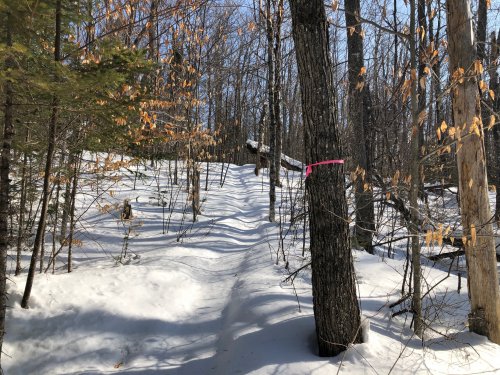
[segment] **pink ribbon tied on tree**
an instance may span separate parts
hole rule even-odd
[[[306,166],[306,179],[312,171],[312,167],[315,166],[329,164],[344,164],[344,160],[343,160],[337,159],[339,160],[329,160],[316,163],[312,164]]]

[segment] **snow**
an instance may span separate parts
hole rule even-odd
[[[268,193],[261,177],[254,176],[254,165],[240,166],[230,165],[224,185],[219,186],[220,164],[211,164],[209,191],[202,195],[202,214],[193,225],[183,186],[174,188],[169,181],[167,161],[157,170],[141,165],[137,167],[146,177],[136,180],[137,188],[133,190],[133,174],[121,179],[101,178],[98,183],[89,170],[78,198],[81,214],[77,236],[83,243],[74,249],[74,272],[65,274],[63,254],[58,259],[56,273],[36,274],[29,310],[19,308],[26,276],[10,277],[6,341],[4,347],[3,366],[6,374],[186,374],[337,374],[491,374],[500,372],[500,347],[477,335],[468,332],[465,325],[468,308],[466,285],[457,293],[457,274],[423,263],[423,275],[430,286],[440,282],[424,301],[425,313],[434,330],[427,330],[425,343],[411,334],[409,314],[390,317],[399,307],[391,309],[387,305],[399,299],[405,259],[374,255],[354,250],[356,272],[362,310],[365,343],[352,346],[336,358],[321,358],[316,355],[313,311],[309,271],[301,272],[292,285],[283,281],[288,274],[282,261],[276,263],[279,235],[278,225],[267,222]],[[288,256],[293,268],[307,263],[301,256],[301,241],[286,239]],[[119,219],[119,205],[127,198],[131,201],[134,219],[124,224]],[[157,202],[171,197],[175,204],[165,207],[169,232],[163,233],[163,207]],[[124,239],[130,228],[127,254],[122,254]],[[110,177],[128,172],[123,168],[106,174]],[[300,182],[300,172],[289,181]],[[96,200],[97,182],[101,193]],[[22,265],[28,266],[26,254]],[[51,247],[48,237],[46,252]]]

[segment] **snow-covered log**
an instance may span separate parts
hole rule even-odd
[[[302,171],[304,167],[303,163],[288,156],[282,153],[281,156],[281,166],[289,170],[298,171],[298,172]],[[247,150],[253,154],[257,155],[258,146],[258,142],[251,140],[247,140],[246,144]],[[261,158],[265,160],[266,162],[270,159],[270,155],[269,146],[265,145],[261,145],[260,152]]]

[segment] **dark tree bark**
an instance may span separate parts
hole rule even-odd
[[[0,163],[0,356],[1,356],[5,330],[5,326],[7,295],[6,285],[7,277],[6,271],[7,261],[7,251],[9,246],[8,235],[9,204],[10,192],[10,181],[9,177],[12,140],[14,135],[13,118],[13,98],[14,94],[12,84],[8,76],[4,85],[5,100],[4,109],[4,124],[3,139]],[[9,49],[5,63],[5,67],[7,71],[13,68],[14,64],[10,49],[12,46],[12,14],[8,11],[5,15],[6,44]],[[3,373],[1,366],[0,361],[0,373]]]
[[[257,142],[258,142],[256,153],[257,154],[255,172],[256,176],[258,176],[262,167],[261,164],[261,148],[264,143],[264,134],[265,124],[267,120],[267,106],[264,106],[264,108],[261,113],[261,115],[258,126],[257,138],[258,138]]]
[[[477,51],[477,56],[480,61],[484,64],[486,57],[486,47],[487,25],[487,0],[478,0],[477,21],[476,39]]]
[[[211,80],[212,74],[209,66],[207,74],[207,88],[208,102],[207,129],[209,133],[212,133],[212,118],[213,98],[211,84]],[[210,161],[209,163],[210,158],[208,157],[206,160],[205,184],[204,190],[208,192],[209,182],[209,178],[210,174],[209,167]],[[212,156],[213,152],[213,146],[207,146],[207,154]],[[209,59],[209,57],[206,58]]]
[[[53,156],[55,147],[57,122],[59,111],[59,99],[54,95],[52,102],[52,111],[49,126],[48,143],[43,183],[42,198],[42,204],[40,210],[40,215],[31,258],[26,285],[21,304],[22,308],[28,308],[29,300],[35,276],[37,259],[44,237],[48,205],[50,196],[50,176]],[[61,0],[56,0],[56,25],[55,38],[54,59],[56,63],[59,63],[61,55]]]
[[[427,66],[427,46],[428,32],[426,12],[426,0],[418,0],[417,8],[418,28],[419,32],[416,33],[418,38],[418,49],[417,53],[418,67],[418,80],[417,87],[418,109],[418,114],[423,114],[427,107],[427,103],[426,76],[425,69]],[[419,155],[421,159],[425,154],[425,121],[422,121],[419,127]],[[423,188],[425,172],[423,163],[419,168],[420,179],[419,184],[419,192],[422,197],[423,194]]]
[[[410,217],[409,230],[412,240],[411,246],[412,254],[413,285],[412,302],[412,309],[414,316],[414,331],[417,336],[422,337],[423,329],[421,295],[421,268],[420,259],[421,255],[419,233],[419,220],[418,197],[421,186],[421,173],[419,160],[421,156],[420,143],[422,136],[421,122],[419,121],[420,105],[418,97],[417,64],[417,58],[416,37],[420,38],[416,31],[416,11],[415,0],[410,0],[410,37],[409,42],[410,46],[411,88],[411,107],[412,125],[410,151],[410,189],[409,193],[410,207]]]
[[[270,180],[269,197],[269,222],[275,222],[276,182],[276,176],[279,171],[276,167],[275,156],[276,158],[276,129],[277,131],[275,108],[275,73],[274,51],[273,49],[274,43],[273,18],[271,12],[271,0],[266,0],[266,7],[264,15],[266,20],[267,54],[267,82],[269,117],[269,143],[271,159],[269,166],[269,176]]]
[[[486,68],[488,66],[486,47],[487,33],[487,0],[479,0],[478,3],[477,15],[476,46],[477,58]],[[494,167],[495,163],[495,143],[491,136],[491,132],[485,128],[485,135],[484,140],[486,155],[488,178],[494,181],[496,168]],[[484,124],[488,124],[488,119],[491,112],[485,106],[481,106],[481,117]],[[489,97],[488,93],[481,93],[482,99],[489,102]],[[492,81],[490,78],[490,88]],[[486,79],[483,75],[482,79]]]
[[[349,239],[349,229],[343,170],[343,164],[317,165],[306,180],[306,188],[308,197],[310,225],[310,246],[312,261],[312,279],[314,310],[317,338],[320,356],[334,356],[346,349],[350,344],[360,342],[360,313],[356,294],[355,277]],[[306,162],[309,164],[331,159],[341,159],[343,155],[336,120],[336,100],[334,96],[332,68],[330,58],[328,30],[324,4],[322,0],[290,0],[293,33],[301,90],[303,120],[305,127],[305,136]]]
[[[357,171],[355,185],[356,224],[355,229],[356,244],[370,253],[373,253],[372,241],[374,228],[374,211],[373,194],[371,189],[372,173],[370,154],[366,140],[367,136],[365,132],[369,125],[369,114],[365,107],[365,74],[362,70],[364,66],[363,41],[360,17],[360,0],[345,0],[345,13],[347,33],[349,89],[348,100],[348,120],[353,128],[355,136],[353,151],[353,159]]]
[[[197,218],[201,213],[200,206],[200,171],[197,167],[196,164],[192,172],[192,189],[191,193],[192,197],[192,206],[193,218],[193,222],[196,222]]]
[[[434,110],[435,127],[433,128],[436,130],[440,127],[444,118],[444,109],[441,84],[441,60],[439,56],[436,56],[431,58],[432,66],[432,71],[433,73],[431,77],[433,98]],[[429,19],[429,44],[433,46],[435,50],[438,49],[438,43],[440,42],[441,22],[441,9],[439,6],[435,17]],[[432,3],[429,2],[427,12],[429,15],[431,12]],[[442,163],[446,162],[446,157],[444,153],[440,158]],[[438,139],[438,144],[441,145],[444,141],[444,136],[440,139]],[[437,18],[437,24],[434,32],[434,19]],[[432,119],[432,116],[428,117]]]
[[[71,202],[70,209],[70,229],[68,241],[68,250],[67,269],[68,273],[72,272],[72,250],[74,234],[75,224],[76,197],[78,185],[78,178],[80,170],[81,158],[81,153],[78,157],[73,157],[73,164],[69,165],[72,170],[72,184],[70,202]],[[53,263],[55,265],[55,258]]]
[[[55,197],[53,198],[55,201],[53,213],[53,221],[52,240],[52,244],[51,255],[53,258],[56,251],[56,245],[58,234],[57,236],[59,217],[60,197],[62,189],[61,184],[61,171],[59,170],[56,175]],[[44,268],[44,248],[42,245],[42,250],[40,256],[39,263],[40,261],[39,269],[39,273],[42,273]],[[65,161],[65,154],[61,153],[58,161],[59,165],[64,165]]]
[[[76,158],[74,151],[70,151],[66,166],[66,178],[64,195],[64,199],[62,211],[60,234],[60,243],[65,244],[67,239],[67,234],[68,222],[70,214],[71,206],[71,182],[72,166],[75,162]]]
[[[469,317],[469,329],[473,332],[486,336],[492,341],[500,345],[500,297],[495,248],[488,193],[483,130],[478,121],[481,115],[480,98],[474,61],[477,57],[475,48],[470,5],[470,0],[446,0],[448,15],[447,24],[450,77],[455,75],[452,94],[454,122],[461,136],[457,145],[457,163],[459,175],[459,190],[463,232],[467,239],[465,247],[468,275],[468,287],[471,310]],[[463,79],[461,73],[459,69],[463,69]]]
[[[500,226],[500,124],[497,123],[493,128],[494,144],[495,145],[494,150],[495,170],[493,183],[496,188],[496,198],[495,219],[499,228]],[[494,94],[494,97],[492,105],[494,112],[498,114],[500,110],[500,79],[496,65],[490,75],[491,78],[490,83],[490,87]],[[495,32],[492,33],[491,38],[491,61],[496,60],[500,54],[500,46],[498,42],[500,38],[500,30],[498,33],[498,37],[496,37]],[[495,118],[498,120],[498,116]]]
[[[18,232],[16,248],[16,261],[15,276],[18,276],[21,272],[21,256],[24,240],[25,219],[27,195],[27,188],[26,173],[28,157],[26,150],[23,154],[23,161],[22,165],[20,186],[21,188],[18,227]],[[26,137],[26,143],[30,139],[28,134]]]

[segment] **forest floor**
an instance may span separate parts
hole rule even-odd
[[[9,304],[3,361],[6,375],[51,374],[288,374],[500,374],[500,347],[477,335],[468,332],[465,325],[468,309],[466,281],[457,291],[460,266],[423,262],[425,291],[432,289],[424,300],[424,313],[429,324],[424,341],[412,335],[410,314],[391,315],[408,305],[388,306],[400,298],[405,265],[406,239],[392,248],[393,259],[387,257],[386,248],[380,247],[377,256],[354,250],[359,295],[364,321],[370,326],[365,343],[352,346],[336,358],[320,358],[316,354],[310,271],[301,272],[292,284],[285,280],[289,272],[280,256],[286,256],[291,270],[308,263],[307,254],[303,258],[301,233],[298,228],[282,223],[289,235],[280,242],[279,225],[268,222],[268,195],[265,180],[254,175],[253,166],[230,165],[222,188],[219,182],[222,164],[211,164],[209,190],[203,193],[202,214],[193,225],[184,189],[172,189],[167,166],[163,163],[162,168],[138,167],[135,182],[131,169],[115,171],[98,180],[91,172],[83,177],[78,200],[81,216],[77,225],[78,246],[74,250],[74,268],[72,273],[65,273],[65,254],[58,257],[55,272],[36,274],[29,310],[19,307],[27,273],[9,280]],[[130,198],[134,217],[129,223],[119,220],[121,201]],[[297,185],[301,174],[295,174],[288,180]],[[25,252],[22,265],[27,268],[30,255]],[[51,239],[47,238],[46,253],[51,251]],[[287,194],[280,194],[281,203],[288,199]]]

